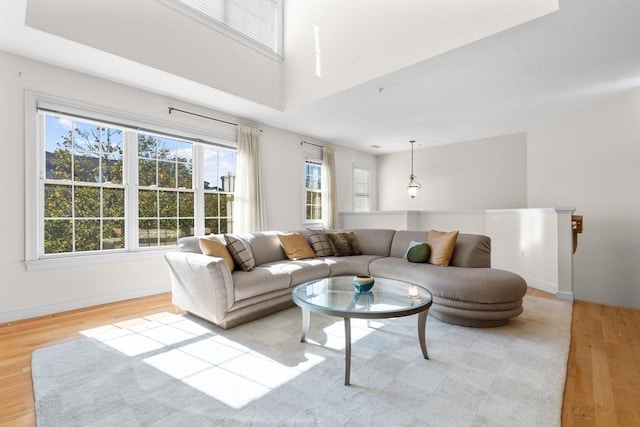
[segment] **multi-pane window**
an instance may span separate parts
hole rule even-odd
[[[193,153],[193,143],[141,133],[138,137],[138,198],[139,246],[159,246],[176,244],[178,238],[193,235],[194,231]]]
[[[145,247],[159,247],[176,244],[179,238],[200,233],[231,233],[236,164],[236,151],[222,146],[213,146],[131,128],[125,125],[108,125],[93,119],[81,119],[75,116],[40,111],[39,117],[41,165],[44,170],[39,170],[37,183],[39,199],[37,205],[37,244],[30,251],[38,258],[56,255],[112,251],[133,251]],[[196,185],[196,178],[202,181],[202,185]]]
[[[369,170],[356,167],[354,167],[353,172],[353,210],[357,212],[362,211],[370,211],[370,174]]]
[[[71,252],[81,252],[124,248],[125,190],[123,179],[123,130],[63,117],[46,116],[44,126],[45,139],[44,210],[44,254],[55,254]]]
[[[307,160],[305,163],[305,221],[322,221],[322,164],[317,161]]]
[[[232,224],[233,204],[235,188],[235,176],[236,152],[213,147],[203,147],[203,154],[204,161],[203,168],[204,181],[205,233],[229,233],[232,229]]]

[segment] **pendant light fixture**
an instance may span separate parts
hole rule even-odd
[[[411,147],[411,171],[410,180],[407,186],[408,195],[413,199],[417,195],[417,191],[421,188],[421,185],[416,181],[416,177],[413,172],[413,144],[415,143],[415,139],[410,141]]]

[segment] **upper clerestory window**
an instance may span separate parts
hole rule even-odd
[[[282,6],[282,0],[157,0],[178,11],[232,37],[237,40],[278,59],[282,59],[282,21],[283,17]]]

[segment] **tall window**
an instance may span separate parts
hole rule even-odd
[[[305,220],[309,222],[318,222],[322,220],[322,163],[318,161],[307,160],[305,163]]]
[[[356,167],[354,167],[353,172],[353,210],[357,212],[362,211],[370,211],[370,174],[369,170]]]
[[[125,190],[123,179],[123,130],[63,117],[46,116],[44,128],[45,138],[44,210],[43,214],[44,236],[44,254],[52,254],[124,248]]]
[[[210,0],[206,1],[198,0],[159,0],[176,10],[215,28],[231,36],[280,56],[282,55],[282,0]]]
[[[194,202],[193,179],[193,147],[192,143],[141,133],[138,137],[138,210],[139,246],[153,246],[172,245],[176,243],[178,238],[194,234]]]
[[[37,138],[41,161],[32,188],[40,201],[33,204],[38,213],[32,218],[37,244],[28,242],[28,260],[74,254],[128,251],[176,244],[179,238],[196,234],[232,232],[232,209],[236,164],[236,150],[228,148],[201,144],[178,138],[94,120],[40,110],[37,128],[41,130]],[[203,185],[195,185],[199,179]]]

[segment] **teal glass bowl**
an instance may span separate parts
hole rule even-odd
[[[356,275],[353,279],[354,288],[357,293],[361,293],[370,291],[374,285],[375,281],[373,277],[366,275]]]

